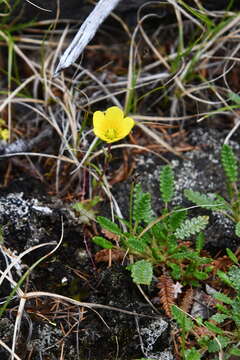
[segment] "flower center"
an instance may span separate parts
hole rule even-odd
[[[106,130],[104,134],[104,135],[107,139],[112,140],[116,139],[118,136],[118,132],[117,130],[113,128],[110,128]]]

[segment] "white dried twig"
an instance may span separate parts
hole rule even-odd
[[[56,76],[62,70],[72,65],[77,59],[81,53],[94,36],[97,30],[106,18],[117,5],[120,0],[100,0],[97,4],[94,9],[83,23],[71,43],[65,51],[61,57],[58,65],[56,69],[55,74]]]

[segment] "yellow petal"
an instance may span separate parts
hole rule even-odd
[[[113,107],[108,108],[105,113],[105,116],[108,121],[112,123],[113,122],[121,121],[122,120],[124,115],[122,110],[118,107],[117,106],[113,106]]]
[[[104,126],[105,116],[104,112],[100,111],[95,111],[93,115],[93,123],[94,129],[93,129],[96,136],[101,138],[101,134],[104,129]]]
[[[127,117],[123,119],[122,120],[118,127],[119,134],[119,138],[123,138],[129,134],[135,123],[133,119],[129,117]]]

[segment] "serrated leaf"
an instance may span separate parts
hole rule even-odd
[[[180,226],[182,222],[186,219],[187,211],[177,211],[175,212],[169,216],[168,221],[168,223],[170,227],[173,232]]]
[[[205,280],[207,279],[209,275],[203,272],[195,270],[193,273],[193,275],[196,279],[201,280]]]
[[[239,264],[238,259],[235,254],[230,250],[232,249],[226,248],[226,250],[227,254],[231,261],[237,265]],[[240,281],[240,278],[239,279]]]
[[[230,280],[232,285],[239,294],[240,292],[240,269],[239,267],[234,265],[235,266],[232,266],[228,272],[228,276]]]
[[[189,220],[190,219],[185,220],[175,232],[175,236],[180,239],[183,240],[190,237],[191,236],[196,234],[205,229],[206,225],[207,227],[209,217],[207,216],[197,216],[199,217],[195,217]]]
[[[139,239],[131,236],[127,239],[126,244],[131,250],[141,253],[145,252],[146,246],[147,245],[143,242],[145,241],[140,241],[143,239]]]
[[[138,284],[149,285],[151,283],[153,275],[153,268],[151,263],[145,260],[141,260],[136,262],[131,266],[131,275],[133,279],[134,282]]]
[[[225,314],[215,313],[217,314],[212,315],[210,318],[210,319],[216,321],[214,322],[220,323],[224,322],[228,317],[229,319],[229,316]]]
[[[226,176],[230,182],[236,182],[238,177],[238,168],[237,159],[232,149],[229,145],[225,144],[222,146],[221,153],[221,160],[223,168]]]
[[[232,286],[232,284],[227,274],[224,272],[220,270],[218,270],[217,273],[218,277],[225,283],[230,286]]]
[[[145,193],[143,192],[140,184],[137,184],[134,189],[134,193],[133,212],[133,217],[134,221],[138,222],[145,221],[143,222],[148,223],[151,221],[152,217],[151,197],[150,193]]]
[[[205,241],[205,237],[203,232],[200,232],[197,236],[195,242],[195,248],[198,253],[203,249]]]
[[[171,272],[171,276],[176,280],[180,279],[182,274],[181,267],[177,264],[173,263],[169,263],[168,265],[171,269],[172,270]]]
[[[174,176],[172,168],[170,165],[166,165],[162,167],[160,174],[160,188],[161,196],[162,200],[166,203],[169,203],[172,199],[174,195]]]
[[[229,354],[236,356],[240,356],[240,349],[238,348],[232,348],[229,352]]]
[[[215,200],[215,195],[214,193],[214,198],[211,198],[211,197],[204,194],[199,193],[199,192],[187,189],[185,189],[184,192],[184,194],[187,199],[200,207],[209,209],[217,211],[218,210],[225,209],[226,207],[225,203],[226,202],[222,203],[218,200]]]
[[[225,304],[229,304],[229,305],[233,304],[233,300],[229,297],[226,295],[222,293],[217,292],[213,294],[213,296],[215,299],[220,301],[224,303]]]
[[[199,360],[201,359],[201,355],[197,349],[195,348],[190,348],[192,349],[187,349],[184,353],[184,359],[187,360]]]
[[[230,343],[230,339],[224,336],[219,335],[219,336],[216,337],[216,339],[210,340],[208,346],[208,350],[210,353],[213,352],[217,352],[223,349]]]
[[[106,249],[111,249],[113,248],[113,244],[109,241],[104,238],[99,236],[96,236],[92,238],[92,241],[99,246],[100,246]]]
[[[219,327],[212,323],[208,321],[205,321],[204,325],[205,323],[205,325],[208,329],[216,334],[222,334],[223,332],[223,330],[219,328]]]
[[[166,240],[166,236],[165,232],[166,228],[164,223],[163,222],[159,222],[152,227],[152,232],[155,238],[159,241],[161,241]]]
[[[217,303],[216,305],[216,309],[221,312],[230,316],[228,317],[231,317],[231,311],[223,305],[221,303]]]
[[[172,311],[172,315],[173,317],[176,321],[180,328],[184,330],[185,332],[189,332],[194,326],[194,324],[192,320],[179,308],[177,306],[173,305],[171,309]]]
[[[98,215],[97,220],[101,227],[117,235],[122,235],[122,231],[121,230],[118,226],[118,225],[114,223],[110,220],[107,218],[100,216],[99,217]]]
[[[240,222],[238,222],[235,227],[235,232],[236,236],[240,237]]]

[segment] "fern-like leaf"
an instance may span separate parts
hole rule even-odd
[[[162,199],[165,203],[169,203],[172,199],[174,195],[174,176],[172,168],[170,165],[165,165],[164,167],[163,165],[160,175],[160,190]]]
[[[192,320],[184,313],[181,309],[174,305],[172,307],[172,313],[173,317],[176,321],[180,328],[184,330],[186,332],[188,332],[193,328],[194,324]]]
[[[196,249],[198,253],[203,249],[205,241],[204,233],[202,232],[200,232],[196,238],[195,245],[195,249]]]
[[[180,226],[182,222],[186,219],[187,213],[186,211],[177,211],[170,215],[168,219],[168,223],[170,227],[173,232]]]
[[[238,168],[237,159],[232,149],[229,145],[225,144],[222,146],[221,153],[221,160],[223,168],[226,176],[230,182],[236,182],[238,177]]]
[[[235,227],[235,233],[239,238],[240,236],[240,222],[238,222]]]
[[[232,283],[232,287],[238,292],[238,297],[240,294],[240,269],[239,267],[234,265],[234,266],[231,267],[228,273],[229,278]]]
[[[133,217],[134,221],[139,222],[143,221],[148,224],[151,220],[152,216],[151,197],[150,193],[144,193],[140,184],[135,185],[134,194],[133,213]]]
[[[190,237],[192,235],[198,234],[200,231],[204,230],[208,223],[209,216],[199,216],[197,217],[195,217],[189,220],[190,219],[185,220],[185,222],[181,224],[179,228],[175,231],[175,236],[180,239],[183,240]]]
[[[105,249],[111,249],[113,248],[113,244],[109,241],[104,238],[99,236],[96,236],[92,238],[92,241],[96,244],[104,248]]]
[[[145,251],[146,247],[146,245],[144,241],[140,238],[138,239],[134,237],[130,236],[131,237],[128,237],[126,244],[131,250],[136,252],[143,253]]]
[[[200,207],[205,208],[209,208],[214,211],[215,209],[215,211],[223,209],[226,209],[226,207],[225,203],[221,203],[221,202],[210,197],[204,194],[199,193],[199,192],[187,189],[184,192],[184,194],[187,199],[195,204]]]
[[[100,216],[98,216],[97,219],[98,222],[102,228],[107,230],[114,234],[119,235],[123,234],[122,233],[121,229],[119,228],[117,224],[113,223],[112,221],[107,218]]]
[[[202,356],[199,352],[200,351],[195,348],[196,347],[191,347],[193,348],[188,349],[184,352],[184,356],[185,360],[201,360]]]

